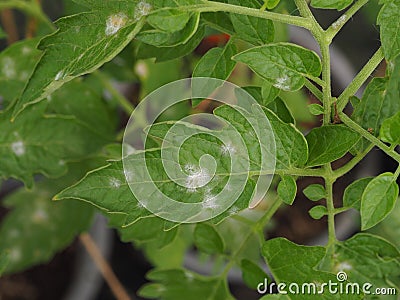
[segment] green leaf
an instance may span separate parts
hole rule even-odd
[[[306,162],[308,158],[308,148],[306,140],[301,132],[292,124],[287,124],[282,121],[271,111],[264,107],[264,111],[267,116],[269,121],[271,125],[275,136],[276,150],[276,170],[284,170],[303,166]]]
[[[272,21],[265,19],[258,18],[250,16],[235,14],[231,14],[231,20],[235,31],[238,38],[257,46],[266,44],[271,43],[274,39],[274,26]],[[259,8],[259,2],[250,0],[249,1],[229,0],[228,2],[231,4],[243,6],[253,8]]]
[[[205,33],[204,26],[201,26],[193,36],[184,44],[177,47],[157,47],[143,43],[138,46],[137,55],[138,58],[142,59],[154,57],[156,58],[156,62],[162,62],[185,56],[193,52],[200,43],[203,38]]]
[[[395,207],[392,211],[381,223],[374,227],[369,231],[382,237],[386,239],[394,245],[400,250],[400,201],[397,200]]]
[[[318,220],[322,218],[324,216],[328,214],[327,208],[325,206],[319,205],[317,206],[315,206],[309,210],[309,213],[312,218],[316,220]]]
[[[232,300],[234,299],[229,292],[226,282],[220,278],[202,276],[186,270],[176,269],[170,270],[154,270],[149,272],[147,276],[150,280],[155,281],[157,285],[152,285],[150,288],[146,286],[138,292],[139,296],[168,300],[185,300],[189,299],[194,300],[202,300],[206,299],[211,300],[218,300],[222,299],[227,300]]]
[[[194,243],[197,248],[201,251],[208,254],[223,253],[224,251],[224,244],[222,239],[218,232],[217,232],[213,226],[206,223],[198,223],[195,228],[194,233]]]
[[[228,33],[226,34],[232,35],[235,33],[234,30],[229,14],[224,12],[213,12],[211,13],[202,13],[201,18],[202,22],[206,25],[221,32]]]
[[[58,177],[64,174],[67,169],[66,162],[82,158],[91,154],[97,151],[110,140],[106,137],[75,117],[66,115],[54,115],[46,114],[44,110],[44,104],[30,109],[22,115],[14,122],[9,121],[10,116],[8,113],[0,114],[0,127],[3,129],[0,132],[0,177],[6,178],[13,177],[24,181],[28,187],[32,187],[33,183],[33,175],[37,173],[41,173],[49,177]]]
[[[276,43],[252,48],[236,55],[233,59],[246,64],[257,74],[277,88],[287,91],[294,91],[300,89],[305,83],[305,77],[316,77],[320,75],[321,71],[321,61],[316,53],[302,47],[293,44],[285,43]]]
[[[280,89],[277,89],[268,83],[264,84],[262,88],[254,86],[249,86],[241,88],[247,92],[261,105],[266,107],[276,114],[280,119],[286,123],[294,123],[295,121],[293,116],[289,109],[281,98],[277,98]],[[264,91],[264,86],[267,90],[269,85],[270,88],[269,91]]]
[[[3,108],[7,108],[9,104],[13,102],[19,95],[22,91],[29,77],[32,73],[36,64],[40,57],[41,52],[35,49],[38,42],[38,38],[15,43],[1,52],[0,53],[0,76],[0,88]]]
[[[383,220],[393,209],[399,193],[399,188],[396,182],[396,178],[393,174],[388,172],[380,175],[370,181],[362,194],[361,205],[361,211],[360,209],[361,216],[362,230],[368,229],[374,226]]]
[[[324,109],[321,105],[317,104],[310,104],[308,107],[311,114],[314,115],[322,115],[324,113]]]
[[[55,24],[59,29],[53,34],[42,39],[38,47],[44,52],[22,94],[14,107],[13,118],[29,105],[41,101],[64,84],[76,77],[92,72],[115,57],[133,39],[143,26],[143,20],[135,18],[136,6],[130,1],[124,1],[109,1],[99,4],[91,2],[94,7],[91,11],[59,19]],[[101,6],[95,8],[95,4]]]
[[[268,276],[258,265],[251,261],[247,259],[243,259],[241,262],[240,266],[242,273],[242,277],[245,284],[249,287],[253,289],[257,289],[257,287],[260,283],[264,282],[265,278],[268,278]]]
[[[322,185],[318,184],[312,184],[303,190],[304,195],[309,199],[312,201],[318,201],[325,198],[326,197],[326,193],[325,189]]]
[[[210,50],[202,57],[196,66],[193,72],[193,77],[208,77],[220,79],[225,80],[229,77],[237,63],[230,58],[236,53],[236,46],[232,43],[228,42],[224,48],[215,47]]]
[[[289,291],[289,284],[296,283],[301,287],[303,283],[315,283],[316,285],[329,282],[336,283],[338,282],[335,275],[322,271],[318,270],[318,266],[324,257],[326,250],[324,247],[316,246],[303,246],[295,244],[283,238],[276,238],[265,242],[262,248],[262,253],[270,269],[277,284],[281,283],[285,283],[286,287],[285,291]],[[318,298],[325,299],[352,299],[351,297],[343,294],[339,295],[333,295],[329,293],[328,289],[325,289],[323,294],[318,294]],[[298,294],[289,293],[288,298],[295,300],[315,299],[315,294],[310,293]]]
[[[307,162],[307,166],[317,166],[334,161],[340,158],[349,151],[360,138],[359,135],[352,130],[345,126],[339,125],[329,125],[325,126],[312,129],[310,133],[306,137],[309,147],[309,158]]]
[[[377,20],[377,24],[380,25],[380,36],[384,53],[386,59],[390,61],[397,57],[400,53],[400,38],[399,34],[400,26],[400,0],[393,0],[391,1],[385,1],[383,6],[380,11]]]
[[[396,145],[400,144],[400,113],[399,111],[396,115],[383,121],[380,131],[380,137],[382,141]]]
[[[366,187],[370,183],[373,178],[374,177],[369,177],[367,178],[362,178],[358,180],[355,181],[346,188],[344,193],[343,200],[343,206],[346,207],[352,207],[358,210],[360,210],[361,206],[361,202],[362,196]]]
[[[353,0],[311,0],[311,6],[315,8],[327,9],[331,9],[342,10],[349,6],[349,5],[353,3]]]
[[[278,185],[277,190],[279,196],[283,202],[289,205],[292,205],[295,199],[297,190],[297,187],[295,179],[291,176],[285,175],[286,176],[281,176],[281,180]]]
[[[40,263],[46,262],[52,258],[56,252],[60,251],[70,244],[77,235],[90,226],[93,212],[91,207],[83,203],[76,201],[57,203],[51,202],[51,197],[82,174],[87,166],[80,163],[73,176],[69,175],[57,180],[49,180],[38,183],[30,192],[22,188],[11,194],[4,199],[4,205],[11,209],[1,223],[0,232],[0,252],[7,251],[9,254],[9,262],[6,268],[6,273],[13,273],[27,268]]]
[[[335,254],[333,260],[333,270],[336,274],[338,271],[346,272],[349,281],[358,283],[361,288],[363,284],[370,283],[374,287],[394,287],[393,282],[397,282],[400,275],[400,253],[398,249],[388,242],[380,237],[369,234],[360,233],[345,241],[337,243],[335,247]],[[388,299],[396,299],[397,295],[393,297]]]
[[[150,25],[157,29],[168,32],[174,32],[182,30],[188,22],[191,16],[190,14],[181,10],[177,9],[171,9],[167,10],[162,10],[148,16],[147,21]]]
[[[266,81],[264,82],[263,82],[261,94],[262,94],[262,103],[259,104],[266,105],[276,99],[276,98],[279,94],[280,90],[268,82]]]
[[[141,41],[147,44],[158,47],[173,47],[181,45],[187,43],[193,36],[196,32],[199,26],[200,18],[200,14],[197,13],[190,17],[190,18],[186,25],[182,30],[171,32],[164,31],[159,29],[150,28],[142,31],[138,34],[136,38]]]
[[[390,77],[382,78],[374,78],[368,85],[359,104],[355,108],[352,117],[352,119],[365,129],[373,133],[373,135],[378,136],[382,124],[384,120],[393,116],[400,110],[400,103],[398,100],[400,97],[400,91],[399,87],[400,81],[400,63],[396,63],[393,71]],[[370,143],[364,139],[356,145],[355,150],[359,152],[365,149]]]
[[[291,112],[281,98],[276,98],[274,101],[270,102],[267,106],[267,108],[274,112],[282,121],[286,123],[290,123],[294,124],[295,120]]]

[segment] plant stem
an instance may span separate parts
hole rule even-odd
[[[371,134],[370,133],[348,117],[345,113],[341,112],[339,114],[340,118],[343,122],[343,123],[368,140],[376,146],[378,147],[388,155],[398,162],[400,163],[400,154],[395,151],[381,141],[376,137]]]
[[[333,40],[333,39],[342,28],[352,17],[354,15],[370,0],[360,0],[356,2],[355,2],[353,6],[352,6],[347,10],[345,14],[344,14],[335,21],[330,26],[326,31],[326,38],[331,41]]]
[[[103,73],[98,70],[94,72],[93,71],[93,75],[97,77],[108,91],[115,99],[120,106],[121,106],[128,116],[130,116],[133,112],[135,108],[118,90],[114,87],[107,76]]]
[[[306,78],[305,84],[306,88],[322,103],[323,101],[323,93],[311,82],[307,79]]]
[[[1,12],[1,18],[4,28],[4,29],[7,34],[7,44],[10,45],[19,40],[18,30],[17,29],[14,14],[12,10],[10,9],[6,9],[2,11]]]
[[[321,40],[320,44],[322,57],[322,64],[323,68],[322,73],[322,77],[325,84],[323,87],[323,101],[324,111],[323,124],[325,125],[330,124],[331,120],[332,107],[331,86],[331,75],[330,58],[329,43]]]
[[[243,240],[241,244],[234,253],[230,256],[230,260],[229,262],[225,267],[220,276],[223,277],[221,278],[226,277],[229,271],[233,266],[236,262],[236,259],[239,254],[243,251],[243,247],[246,245],[247,241],[251,238],[253,234],[258,232],[264,228],[266,224],[270,221],[272,217],[280,207],[283,203],[277,196],[273,201],[272,205],[269,208],[266,212],[264,216],[262,217],[251,226],[251,229]]]
[[[114,295],[117,300],[129,300],[131,299],[118,279],[114,273],[112,269],[108,263],[104,258],[100,252],[97,246],[88,233],[84,233],[79,236],[81,242],[91,257],[102,274],[104,278]]]
[[[240,6],[225,3],[210,1],[203,1],[204,4],[197,5],[191,6],[186,6],[185,10],[200,12],[216,12],[220,11],[233,13],[261,18],[296,26],[302,27],[307,29],[311,29],[311,23],[308,19],[301,17],[281,14],[268,11],[262,11],[259,9],[251,8]]]
[[[346,174],[354,168],[367,154],[371,151],[374,146],[374,144],[370,144],[362,153],[356,155],[352,160],[342,167],[333,171],[333,174],[335,178],[337,178],[341,177]]]
[[[378,66],[384,58],[382,48],[379,48],[371,58],[368,62],[357,75],[347,88],[346,88],[338,98],[337,103],[337,109],[339,113],[343,111],[349,100],[349,98],[355,94]]]
[[[325,178],[325,187],[327,196],[326,200],[328,216],[328,244],[327,246],[328,248],[335,244],[337,240],[336,238],[335,227],[335,215],[336,211],[334,206],[333,193],[333,187],[334,179],[330,178]]]

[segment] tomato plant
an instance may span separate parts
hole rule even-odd
[[[369,0],[258,1],[156,0],[83,0],[65,1],[66,15],[53,23],[41,10],[40,1],[4,0],[0,4],[3,27],[0,37],[7,38],[10,45],[0,53],[0,174],[3,179],[13,178],[22,181],[25,186],[7,195],[2,204],[10,209],[0,226],[0,272],[13,273],[46,261],[90,227],[92,214],[99,210],[119,232],[122,241],[129,242],[142,249],[155,267],[148,274],[148,282],[137,293],[143,297],[162,299],[233,299],[228,283],[230,269],[240,268],[245,284],[259,292],[262,299],[313,299],[317,292],[326,299],[397,298],[400,284],[399,232],[391,233],[388,239],[369,231],[388,221],[395,226],[395,208],[399,193],[400,155],[398,148],[400,141],[400,0],[382,0],[376,22],[379,27],[381,46],[337,98],[332,94],[330,47],[337,34]],[[308,177],[321,179],[323,184],[311,184],[301,191],[311,201],[317,202],[309,212],[311,219],[326,219],[329,239],[324,246],[308,246],[295,243],[283,237],[267,238],[264,231],[277,211],[284,206],[289,216],[298,191],[297,180]],[[376,148],[396,162],[397,169],[374,177],[360,178],[347,185],[342,201],[334,202],[334,185]],[[319,102],[308,105],[310,112],[321,119],[309,132],[302,130],[282,97],[294,97],[300,90],[309,93]],[[287,25],[304,28],[312,34],[320,48],[320,55],[311,50],[289,42],[279,42],[275,32]],[[183,267],[184,254],[194,245],[199,252],[215,259],[215,271],[206,276]],[[346,240],[338,240],[334,217],[349,210],[359,211],[361,231]],[[152,119],[142,108],[157,110],[179,93],[181,85],[167,85],[177,80],[191,77],[191,99],[176,103]],[[212,94],[226,80],[241,84],[234,88],[238,101],[214,104]],[[10,18],[11,9],[19,9],[27,15],[26,39],[16,42],[18,31]],[[322,28],[311,9],[346,11],[327,28]],[[196,118],[201,111],[230,124],[222,129],[203,126]],[[137,83],[134,97],[127,98],[115,85],[116,81]],[[131,129],[135,138],[147,135],[142,148],[128,143]],[[387,65],[385,77],[369,78],[384,60]],[[261,295],[272,282],[281,294]],[[240,94],[255,101],[245,108],[240,105]],[[351,292],[344,291],[350,284],[370,287]],[[363,84],[368,84],[360,100],[355,95]],[[289,289],[296,285],[309,288],[308,293]],[[272,158],[273,166],[264,163],[265,155]],[[376,295],[377,289],[385,289],[387,296]],[[345,157],[351,157],[338,167],[335,163]],[[259,188],[268,189],[271,180],[269,192],[259,194]],[[329,284],[343,289],[335,292]],[[262,259],[270,272],[263,269]],[[223,199],[223,209],[217,199]],[[161,92],[150,93],[161,87]]]

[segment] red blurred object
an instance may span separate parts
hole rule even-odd
[[[229,40],[230,39],[230,35],[223,33],[219,33],[221,34],[216,34],[210,35],[204,38],[198,47],[196,48],[195,53],[202,55],[212,48],[219,46],[225,45]]]

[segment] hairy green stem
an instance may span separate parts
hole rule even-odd
[[[327,178],[329,177],[325,178],[325,186],[326,192],[327,198],[326,196],[326,201],[328,216],[328,244],[327,246],[329,247],[335,244],[337,240],[336,238],[335,227],[335,213],[336,211],[334,206],[333,191],[333,187],[334,179],[332,178]]]
[[[395,151],[385,144],[380,140],[376,137],[371,134],[370,133],[348,117],[345,113],[341,112],[339,112],[340,120],[341,118],[342,122],[354,131],[358,133],[376,146],[378,147],[388,155],[398,162],[400,163],[400,154]]]
[[[371,58],[368,62],[357,75],[347,88],[346,88],[338,98],[337,103],[337,109],[340,113],[346,106],[348,102],[350,97],[354,95],[361,87],[369,77],[372,73],[379,65],[384,58],[382,48],[379,48],[376,52]]]
[[[240,6],[225,3],[210,1],[203,1],[204,4],[197,5],[191,6],[186,6],[185,10],[200,12],[217,12],[219,11],[233,13],[261,18],[296,26],[302,27],[307,29],[311,29],[311,21],[305,18],[266,11],[262,11],[259,9],[251,8]]]
[[[367,154],[371,151],[374,146],[374,144],[370,144],[362,153],[356,155],[352,160],[342,167],[333,171],[333,174],[335,178],[337,178],[341,177],[351,171]]]
[[[96,70],[98,71],[93,72],[93,75],[97,77],[106,89],[114,98],[120,106],[121,106],[128,116],[130,116],[133,112],[135,108],[117,89],[113,86],[110,80],[105,74],[100,71]]]
[[[230,256],[230,260],[229,262],[225,267],[220,276],[223,278],[226,277],[229,271],[234,265],[236,263],[236,259],[243,250],[243,248],[246,244],[248,240],[252,237],[254,233],[258,233],[259,231],[264,229],[265,225],[270,221],[272,217],[277,211],[283,203],[277,196],[273,201],[273,202],[269,208],[266,212],[259,220],[252,224],[251,229],[243,240],[243,241],[236,251]]]
[[[354,3],[354,5],[349,8],[345,13],[334,22],[330,25],[330,26],[326,31],[326,39],[330,41],[334,40],[333,39],[342,28],[352,17],[354,15],[370,0],[358,0],[358,1]]]
[[[322,103],[323,101],[323,93],[311,82],[307,79],[306,78],[305,84],[306,88]]]

